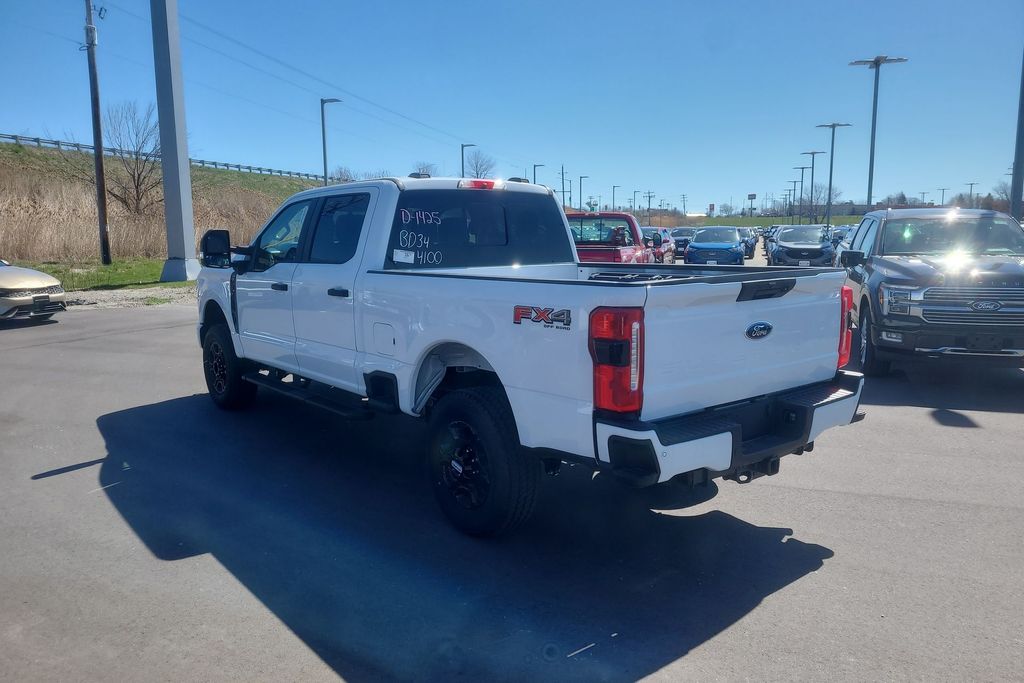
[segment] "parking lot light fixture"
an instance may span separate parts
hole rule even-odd
[[[323,184],[326,186],[328,182],[328,166],[326,140],[325,107],[328,103],[340,103],[342,100],[335,98],[320,98],[321,112],[322,144],[323,164]]]
[[[798,224],[802,224],[803,201],[804,195],[804,174],[806,169],[811,168],[810,166],[802,166],[798,167],[793,167],[794,170],[799,170],[801,171],[799,195],[798,200],[799,206],[798,215],[797,213]]]
[[[461,176],[459,177],[465,178],[465,149],[471,147],[475,147],[478,145],[471,143],[462,143],[461,146]]]
[[[863,60],[856,60],[849,63],[850,66],[866,66],[874,71],[874,83],[872,113],[872,120],[870,138],[869,167],[867,195],[867,204],[870,210],[872,203],[873,175],[874,165],[877,110],[880,68],[882,64],[901,63],[908,62],[907,58],[899,57],[889,57],[882,54],[871,59]]]
[[[969,186],[970,190],[969,197],[969,208],[974,208],[974,199],[973,201],[974,194],[973,190],[974,186],[981,183],[975,181],[971,182],[964,183]]]
[[[815,127],[827,128],[831,129],[830,159],[828,188],[827,193],[827,202],[825,220],[826,224],[831,224],[832,200],[833,177],[835,138],[835,131],[837,127],[848,127],[852,124],[834,122],[827,124],[820,124]],[[812,185],[812,193],[813,191],[813,183]]]
[[[811,172],[809,197],[810,203],[810,223],[816,223],[817,214],[816,213],[814,199],[814,185],[815,163],[816,155],[825,153],[821,151],[809,151],[800,153],[803,155],[811,155]]]

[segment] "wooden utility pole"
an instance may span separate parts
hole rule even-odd
[[[108,232],[102,132],[102,124],[95,50],[97,42],[97,32],[93,20],[93,9],[91,0],[85,0],[85,47],[87,56],[90,87],[96,196],[101,261],[105,266],[112,263],[110,251]]]

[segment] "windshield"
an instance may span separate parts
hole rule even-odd
[[[897,218],[888,220],[884,229],[881,245],[881,255],[937,255],[955,251],[983,255],[1024,255],[1024,230],[1009,217],[997,215],[979,216],[940,216],[933,218]]]
[[[782,230],[778,238],[779,242],[818,242],[822,241],[822,229],[817,227],[803,227],[801,228],[789,228]]]
[[[568,216],[568,221],[577,245],[634,246],[633,235],[625,218],[581,217]]]
[[[671,231],[672,237],[683,238],[688,238],[692,237],[695,233],[697,229],[689,228],[677,228]]]
[[[706,228],[697,231],[692,241],[696,243],[732,243],[740,241],[737,228],[729,227]]]

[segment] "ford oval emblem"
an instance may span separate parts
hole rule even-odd
[[[1002,307],[1002,302],[988,300],[986,301],[975,301],[970,304],[970,308],[975,311],[984,312],[991,312],[1000,310]]]
[[[751,324],[746,330],[746,337],[752,340],[761,339],[768,336],[772,332],[773,328],[771,323],[764,321],[759,321]]]

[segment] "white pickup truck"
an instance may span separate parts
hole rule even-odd
[[[430,420],[429,467],[439,507],[459,529],[474,535],[496,535],[513,529],[530,515],[543,472],[555,473],[562,462],[582,463],[642,487],[680,477],[692,486],[719,477],[742,482],[777,473],[781,456],[809,451],[823,430],[859,420],[862,375],[842,370],[850,357],[852,300],[840,269],[580,264],[565,215],[550,189],[522,181],[410,178],[357,182],[309,190],[287,199],[249,246],[231,247],[228,231],[210,230],[202,239],[198,332],[209,393],[216,405],[230,410],[250,405],[259,387],[273,390],[353,418],[388,410]]]

